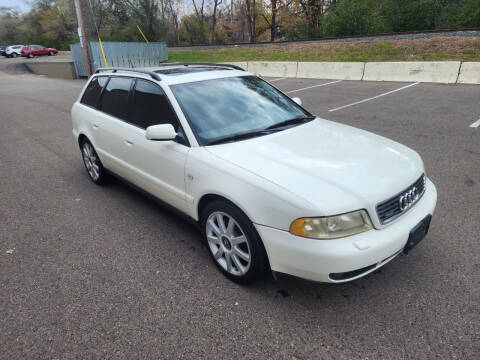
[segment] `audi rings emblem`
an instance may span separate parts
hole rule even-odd
[[[399,198],[399,206],[401,211],[403,211],[407,209],[413,205],[418,199],[420,195],[416,187],[413,187]]]

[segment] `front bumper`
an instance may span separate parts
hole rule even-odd
[[[413,208],[386,227],[379,230],[372,230],[352,236],[333,240],[316,240],[296,236],[286,231],[280,230],[266,226],[255,224],[256,229],[262,239],[267,252],[272,271],[283,273],[314,281],[339,283],[353,280],[366,275],[382,266],[399,254],[407,242],[410,230],[429,214],[433,214],[437,199],[437,192],[433,183],[427,178],[425,193]],[[352,272],[352,276],[338,280],[331,278],[330,273],[348,273]],[[356,272],[360,269],[365,269],[365,271]]]

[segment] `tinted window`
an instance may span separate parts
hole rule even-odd
[[[162,89],[151,81],[137,80],[133,99],[132,110],[132,122],[136,125],[145,129],[151,125],[164,124],[172,124],[177,132],[178,130],[178,125],[175,114],[174,114]]]
[[[102,96],[100,108],[102,111],[120,119],[127,120],[128,118],[128,97],[129,91],[131,87],[132,81],[130,78],[112,77],[105,88]]]
[[[94,107],[97,105],[100,93],[102,89],[105,85],[108,79],[107,77],[97,77],[93,79],[92,79],[84,93],[82,99],[81,98],[81,103]]]

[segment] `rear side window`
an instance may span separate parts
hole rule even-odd
[[[129,91],[131,87],[132,83],[132,79],[128,78],[120,77],[112,77],[105,88],[102,97],[101,101],[100,110],[106,113],[123,120],[128,120],[128,101]]]
[[[96,77],[92,79],[84,93],[81,100],[81,103],[93,107],[97,107],[99,97],[102,89],[105,85],[108,79],[107,77]]]
[[[145,129],[150,126],[161,124],[172,124],[176,131],[178,131],[178,123],[175,115],[170,106],[165,94],[159,86],[149,81],[141,80],[137,80],[133,97],[132,110],[132,121],[135,125]]]

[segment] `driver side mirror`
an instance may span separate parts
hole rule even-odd
[[[149,126],[146,130],[146,137],[148,140],[163,141],[173,140],[176,138],[177,134],[175,131],[174,127],[170,124],[161,124],[159,125],[155,125]]]
[[[296,103],[301,106],[302,105],[302,101],[299,97],[295,97],[291,99]]]

